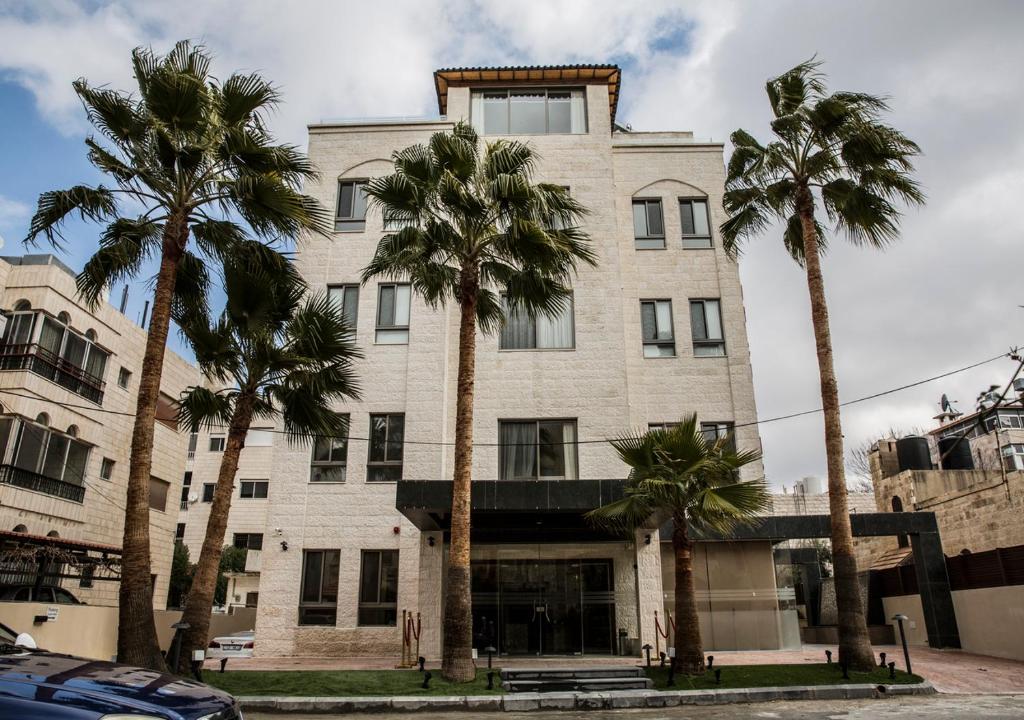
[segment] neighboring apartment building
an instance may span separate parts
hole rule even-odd
[[[105,301],[91,311],[77,297],[74,273],[50,254],[0,258],[0,307],[3,313],[0,351],[0,527],[4,547],[13,548],[40,536],[68,541],[70,549],[98,556],[121,547],[133,420],[146,332]],[[165,607],[187,435],[176,431],[173,402],[184,388],[199,381],[198,370],[169,350],[165,358],[150,485],[151,550],[155,608]],[[66,590],[89,605],[116,605],[118,587],[107,568],[60,564],[61,543],[54,541],[56,564],[47,565],[48,571],[73,576],[59,581]],[[19,584],[27,574],[14,571],[15,562],[0,569],[0,583]]]
[[[582,223],[600,260],[596,268],[581,268],[566,312],[551,320],[510,319],[501,333],[477,339],[473,474],[474,482],[473,590],[475,646],[494,644],[505,654],[612,653],[621,630],[631,651],[655,640],[655,615],[672,603],[672,554],[656,527],[627,543],[588,528],[581,513],[620,494],[627,469],[603,438],[674,421],[695,411],[710,437],[733,431],[740,448],[760,449],[739,270],[722,249],[723,146],[683,132],[631,132],[614,123],[621,81],[619,67],[593,66],[440,70],[434,76],[442,120],[312,124],[308,151],[322,176],[306,190],[337,213],[334,235],[301,242],[295,260],[312,289],[331,291],[356,326],[356,339],[366,358],[357,364],[363,400],[337,405],[351,421],[350,438],[275,447],[261,572],[257,652],[262,655],[398,655],[403,611],[420,614],[422,654],[439,657],[455,418],[458,308],[429,309],[402,281],[359,282],[384,230],[381,215],[368,210],[362,187],[368,178],[392,172],[391,154],[468,119],[488,142],[511,135],[529,141],[539,154],[538,179],[564,185],[591,212]],[[780,647],[783,638],[770,542],[703,543],[698,549],[702,622],[709,647]],[[764,476],[760,462],[743,469],[746,479]]]

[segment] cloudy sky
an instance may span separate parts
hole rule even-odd
[[[927,207],[907,213],[900,243],[884,253],[834,245],[825,265],[841,397],[850,400],[974,363],[1024,342],[1021,277],[1024,260],[1020,199],[1024,191],[1024,42],[1024,4],[1009,2],[730,2],[537,1],[293,2],[205,0],[201,3],[94,2],[0,0],[0,231],[7,253],[19,253],[31,210],[40,191],[98,179],[85,161],[82,143],[87,128],[69,83],[78,76],[119,88],[130,88],[129,51],[139,44],[165,51],[179,38],[202,39],[214,52],[219,76],[241,69],[261,71],[282,86],[286,101],[273,121],[279,137],[305,146],[305,124],[335,117],[436,115],[432,70],[457,65],[617,62],[625,69],[619,119],[638,130],[689,129],[699,137],[723,141],[739,126],[765,137],[768,114],[763,81],[818,53],[835,89],[867,91],[892,97],[892,121],[923,146],[918,175],[929,196]],[[741,262],[759,415],[763,419],[820,406],[805,277],[780,248],[779,232],[772,231],[753,242]],[[844,428],[849,446],[894,427],[929,426],[943,391],[969,411],[980,388],[1007,381],[1014,368],[1005,358],[953,377],[844,409]],[[763,424],[766,473],[776,487],[824,470],[820,415]],[[68,263],[77,268],[95,245],[95,228],[71,225]],[[134,288],[130,315],[137,314],[146,286]]]

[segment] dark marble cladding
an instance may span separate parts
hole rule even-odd
[[[585,512],[622,497],[625,486],[625,480],[567,480],[563,481],[476,481],[472,482],[471,507],[475,511]],[[406,514],[437,513],[446,514],[451,507],[452,485],[450,481],[402,481],[397,482],[396,508]]]

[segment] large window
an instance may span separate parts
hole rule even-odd
[[[337,304],[348,327],[351,333],[355,333],[357,326],[359,286],[355,284],[328,286],[328,296],[333,302]]]
[[[524,349],[570,349],[574,347],[574,311],[572,298],[566,299],[560,311],[553,318],[543,314],[532,317],[525,310],[519,309],[511,312],[504,297],[502,303],[505,320],[501,330],[499,346],[501,350]]]
[[[243,480],[240,484],[240,497],[244,499],[265,499],[268,495],[268,489],[269,483],[265,480]]]
[[[665,249],[665,235],[661,199],[634,199],[632,204],[635,244],[636,249]]]
[[[306,550],[303,554],[303,559],[298,624],[303,625],[335,625],[337,614],[338,578],[340,562],[340,550]]]
[[[701,422],[700,427],[706,442],[710,443],[714,443],[722,439],[728,439],[727,449],[734,451],[735,449],[734,424],[730,422]]]
[[[553,479],[578,479],[576,420],[510,420],[499,422],[500,477],[504,480]]]
[[[313,443],[310,482],[345,482],[347,470],[347,461],[348,441],[347,437],[336,438],[324,437],[316,437]]]
[[[21,418],[7,417],[0,418],[0,458],[5,457],[3,451],[13,439],[13,446],[10,452],[10,465],[3,467],[2,481],[29,489],[81,502],[84,496],[84,481],[90,450],[90,446],[76,439],[73,427],[67,434],[50,429],[41,422],[33,423]],[[46,417],[41,415],[39,421],[47,421]]]
[[[643,350],[644,357],[671,357],[676,355],[672,307],[671,300],[664,299],[640,301]]]
[[[245,436],[244,445],[245,448],[261,447],[273,447],[274,432],[274,428],[250,428]]]
[[[335,225],[335,231],[360,231],[365,230],[365,221],[367,205],[365,190],[366,183],[363,179],[354,181],[340,181],[338,187],[338,196]]]
[[[362,626],[395,626],[397,618],[398,550],[363,550],[362,555],[360,578],[358,616],[358,624]]]
[[[726,351],[721,318],[720,301],[716,299],[690,300],[691,324],[692,336],[695,356],[724,356]]]
[[[1010,472],[1020,470],[1024,470],[1024,443],[1010,443],[1002,447],[1002,451],[1003,463],[1006,470]]]
[[[166,508],[167,496],[170,483],[160,479],[151,476],[149,482],[149,509],[165,512]]]
[[[263,533],[234,533],[232,545],[236,548],[250,550],[263,550]]]
[[[371,414],[370,419],[369,457],[367,467],[367,481],[398,481],[402,475],[404,444],[404,414]]]
[[[477,131],[482,135],[577,134],[586,132],[586,114],[585,95],[583,89],[560,89],[524,88],[516,90],[493,90],[473,91],[471,101],[471,120]]]
[[[378,305],[376,323],[376,344],[407,344],[409,340],[409,330],[411,287],[407,284],[381,284],[379,288]]]
[[[710,248],[712,244],[707,201],[703,199],[681,199],[679,203],[682,234],[682,244],[684,248]]]

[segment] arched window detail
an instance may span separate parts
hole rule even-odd
[[[13,304],[13,310],[17,312],[21,312],[28,311],[32,309],[31,303],[25,299],[20,299]]]
[[[58,321],[65,325],[70,325],[70,316],[66,311],[61,311],[57,316]]]
[[[70,437],[77,438],[79,433],[79,429],[77,425],[72,424],[68,428],[66,432]]]
[[[35,422],[41,425],[49,427],[50,419],[47,413],[44,412],[37,415]]]
[[[60,536],[59,532],[55,530],[52,530],[47,533],[47,537],[52,538],[59,538]]]
[[[13,532],[18,533],[22,533],[27,534],[28,532],[27,526],[23,524],[18,524],[13,528]]]

